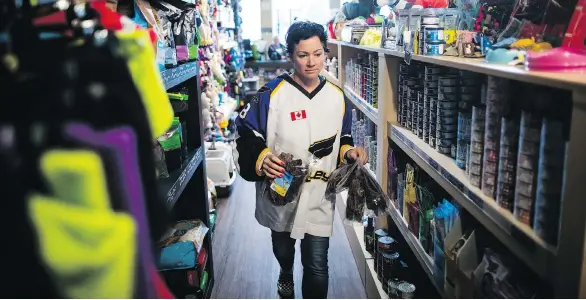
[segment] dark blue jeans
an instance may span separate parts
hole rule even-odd
[[[305,234],[305,238],[301,240],[301,257],[303,268],[302,290],[303,298],[310,299],[326,299],[328,291],[328,261],[329,237],[321,237]],[[278,232],[272,231],[272,241],[274,254],[279,263],[282,270],[286,272],[293,270],[296,240],[290,237],[290,232]]]

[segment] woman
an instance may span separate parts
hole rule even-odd
[[[285,46],[281,44],[278,36],[274,36],[273,43],[269,46],[268,51],[268,55],[271,60],[280,60],[283,58],[284,50]]]
[[[237,145],[240,174],[246,181],[256,181],[256,218],[259,223],[272,231],[273,252],[281,267],[281,272],[277,284],[279,294],[283,297],[293,297],[293,269],[296,238],[301,240],[301,257],[304,270],[302,289],[304,298],[326,298],[328,289],[328,267],[327,263],[329,239],[332,233],[334,202],[324,200],[328,176],[344,160],[355,161],[364,164],[368,158],[363,148],[353,147],[351,132],[351,106],[340,89],[319,75],[323,68],[327,51],[327,39],[323,26],[312,22],[296,22],[289,28],[286,38],[287,50],[294,67],[294,73],[282,75],[263,86],[256,97],[242,110],[237,120],[238,134]],[[277,156],[282,152],[293,154],[296,159],[302,159],[307,163],[311,155],[319,159],[318,164],[303,183],[298,203],[290,203],[284,206],[276,206],[269,200],[266,185],[268,180],[283,176],[284,164]]]

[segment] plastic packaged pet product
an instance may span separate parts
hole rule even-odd
[[[406,164],[406,169],[404,187],[404,194],[402,210],[402,214],[407,224],[409,224],[410,217],[409,210],[410,206],[417,201],[416,197],[415,178],[415,170],[410,164]]]
[[[164,150],[162,146],[157,142],[155,142],[153,148],[154,155],[155,161],[155,170],[157,178],[168,178],[169,176],[169,172],[168,172],[166,163]]]
[[[397,202],[395,208],[402,217],[404,199],[405,187],[405,178],[404,173],[400,173],[397,177]]]
[[[539,152],[539,158],[537,180],[537,188],[535,204],[535,215],[533,223],[533,228],[538,236],[542,238],[547,242],[553,245],[557,244],[561,203],[564,172],[566,144],[564,139],[563,122],[554,119],[544,118],[541,130],[541,140]]]
[[[197,260],[197,255],[202,249],[204,239],[209,229],[201,220],[184,220],[176,223],[165,233],[159,244],[162,249],[158,264],[158,271],[193,268]]]
[[[175,47],[174,37],[173,32],[173,26],[170,20],[168,14],[162,11],[158,11],[161,22],[162,32],[162,37],[159,41],[157,47],[157,55],[164,55],[164,64],[166,68],[171,68],[177,65],[177,53]]]
[[[188,59],[191,61],[198,59],[198,53],[200,40],[199,33],[197,29],[196,18],[196,9],[190,9],[185,11],[183,24],[187,42],[188,50]]]
[[[297,202],[301,192],[301,187],[308,173],[309,173],[310,165],[304,163],[302,159],[297,159],[291,154],[282,151],[278,156],[280,160],[285,163],[285,172],[283,176],[284,177],[272,179],[267,178],[267,182],[266,187],[270,196],[269,198],[274,205],[283,206],[289,203]]]
[[[181,15],[172,20],[173,39],[174,39],[178,62],[183,63],[187,62],[189,60],[188,41],[186,31],[187,26],[186,24],[186,16],[188,13],[188,11],[184,11]]]
[[[378,183],[375,178],[371,177],[368,170],[364,166],[360,166],[358,162],[351,164],[346,164],[338,168],[331,173],[327,186],[325,195],[325,199],[330,200],[335,199],[335,195],[344,191],[348,190],[348,196],[346,206],[346,211],[345,222],[360,222],[366,209],[374,211],[376,215],[381,215],[386,213],[388,198]]]
[[[508,113],[509,109],[509,81],[505,79],[489,76],[488,78],[486,102],[486,114],[484,138],[484,149],[482,167],[482,192],[486,195],[493,198],[495,197],[499,152],[500,144],[499,140],[501,132],[501,122],[502,116]]]
[[[396,160],[396,155],[393,149],[389,146],[388,150],[387,165],[388,178],[387,183],[387,193],[389,197],[394,203],[396,208],[398,207],[396,202],[398,195],[398,187],[397,189],[398,176],[397,172],[398,172]]]

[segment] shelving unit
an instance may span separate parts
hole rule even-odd
[[[583,180],[586,176],[586,157],[581,153],[586,146],[586,108],[586,74],[527,71],[524,67],[492,64],[487,63],[482,59],[436,56],[411,55],[411,60],[534,84],[569,90],[573,93],[573,108],[569,143],[567,149],[559,241],[557,247],[549,245],[536,235],[532,229],[516,220],[511,213],[500,208],[492,198],[488,197],[469,183],[463,171],[455,165],[451,158],[442,155],[397,123],[396,114],[399,66],[404,61],[405,53],[335,41],[329,41],[330,47],[337,52],[339,67],[339,82],[348,97],[366,116],[378,125],[376,139],[378,143],[376,177],[381,186],[387,187],[387,153],[390,140],[395,143],[481,224],[499,240],[517,257],[535,272],[552,285],[555,297],[571,298],[586,297],[586,254],[584,250],[586,227],[586,202],[582,200],[586,190]],[[346,86],[344,68],[349,59],[364,51],[377,53],[379,58],[378,110],[371,109]],[[423,250],[417,239],[410,233],[398,211],[391,207],[388,212],[391,219],[409,245],[425,272],[433,278],[433,261]],[[366,260],[361,251],[353,251],[357,263]],[[376,276],[372,277],[374,282],[365,282],[365,287],[377,284]],[[353,240],[347,227],[346,229],[351,245]],[[441,296],[442,287],[438,287]]]
[[[349,100],[365,115],[375,124],[378,126],[380,126],[378,109],[374,108],[365,101],[347,86],[344,86],[344,91]]]
[[[184,190],[187,184],[191,179],[196,169],[199,167],[203,160],[204,154],[201,147],[189,154],[190,158],[188,164],[183,168],[174,171],[170,173],[168,178],[160,179],[158,182],[158,189],[161,194],[161,198],[165,199],[168,208],[171,210]]]
[[[195,76],[199,73],[199,62],[188,62],[190,63],[183,64],[171,69],[168,69],[161,72],[161,76],[164,83],[166,89],[170,89],[182,83]]]
[[[210,210],[206,172],[204,134],[202,124],[202,110],[200,106],[200,97],[201,93],[199,71],[199,61],[187,63],[161,72],[161,77],[165,86],[168,90],[181,85],[188,89],[188,109],[185,115],[187,135],[186,139],[189,158],[182,168],[172,171],[167,178],[159,179],[157,183],[161,201],[164,201],[171,213],[173,221],[193,219],[199,219],[209,228],[211,228],[209,216]],[[214,286],[214,273],[212,244],[212,235],[209,231],[204,240],[204,246],[207,250],[208,259],[205,268],[209,276],[206,290],[203,291],[204,297],[209,299]]]
[[[354,255],[358,270],[368,298],[371,299],[387,299],[389,298],[386,292],[383,288],[381,282],[377,280],[376,270],[374,268],[374,257],[368,252],[366,250],[364,242],[364,230],[362,226],[353,226],[348,224],[344,224],[345,232]],[[340,217],[343,220],[345,216],[347,193],[343,192],[337,197],[336,204],[336,209]]]
[[[410,232],[404,219],[399,213],[395,207],[391,205],[387,211],[394,223],[397,227],[405,239],[410,248],[413,252],[425,272],[429,277],[432,282],[434,282],[433,277],[433,261],[431,257],[427,254],[421,245],[416,237]]]

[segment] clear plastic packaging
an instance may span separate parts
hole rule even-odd
[[[155,142],[153,148],[155,163],[155,170],[157,178],[167,178],[169,177],[169,173],[167,167],[164,150],[162,146],[157,142]]]
[[[302,190],[302,185],[308,173],[310,168],[309,164],[305,164],[302,159],[296,158],[291,153],[281,152],[278,156],[281,161],[285,164],[284,168],[285,170],[283,177],[272,179],[267,177],[267,183],[265,186],[268,190],[269,198],[274,205],[279,206],[283,206],[289,203],[297,202]]]
[[[374,211],[376,215],[380,215],[386,213],[388,198],[376,180],[365,167],[356,162],[352,164],[346,164],[333,171],[330,176],[328,182],[325,195],[325,199],[330,200],[335,199],[335,195],[348,190],[348,196],[346,206],[345,222],[361,222],[363,216],[366,209]]]

